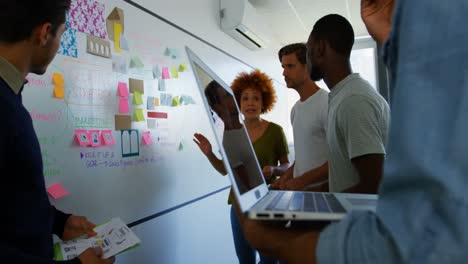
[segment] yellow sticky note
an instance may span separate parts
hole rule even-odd
[[[54,87],[54,91],[53,96],[56,98],[60,98],[60,99],[64,98],[64,90],[63,86],[55,85]]]
[[[58,73],[53,73],[53,84],[56,85],[64,85],[64,80],[62,74]]]
[[[134,91],[133,96],[133,104],[138,105],[142,105],[143,103],[142,97],[142,93],[139,91]]]
[[[179,66],[179,72],[184,72],[186,69],[186,67],[184,63],[181,63]]]
[[[118,23],[114,23],[114,50],[117,52],[121,52],[120,42],[120,38],[122,31],[122,25]]]
[[[171,74],[172,78],[178,78],[178,70],[176,66],[173,66],[171,69]]]
[[[172,101],[172,106],[178,106],[180,105],[180,101],[179,96],[175,96]]]
[[[145,121],[144,115],[143,113],[143,109],[139,108],[136,108],[134,114],[134,119],[139,122],[141,121]]]

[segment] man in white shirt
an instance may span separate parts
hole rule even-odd
[[[306,60],[306,45],[303,43],[295,43],[283,47],[279,50],[278,55],[283,68],[283,74],[288,88],[291,88],[298,92],[300,98],[291,110],[291,121],[293,128],[295,156],[295,162],[276,182],[272,184],[273,188],[288,190],[303,190],[328,191],[328,149],[326,137],[328,105],[328,92],[320,88],[311,79],[307,69]]]

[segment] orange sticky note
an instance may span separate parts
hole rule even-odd
[[[63,86],[55,85],[54,87],[54,91],[53,96],[56,98],[64,98],[64,90]]]
[[[63,187],[61,183],[55,183],[47,188],[47,192],[55,199],[58,199],[67,195],[69,195],[69,192]]]
[[[53,73],[53,84],[56,85],[64,85],[64,80],[62,74],[58,73]]]

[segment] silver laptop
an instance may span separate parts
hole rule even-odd
[[[250,218],[256,219],[275,220],[339,220],[351,210],[376,210],[377,195],[334,193],[307,192],[289,191],[279,191],[269,190],[247,132],[244,125],[233,93],[229,86],[222,80],[192,51],[186,46],[186,51],[196,79],[206,112],[209,116],[211,126],[217,142],[220,147],[220,152],[228,175],[231,181],[234,194],[242,211]],[[224,128],[222,133],[217,132],[220,125]]]

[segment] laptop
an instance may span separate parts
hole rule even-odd
[[[190,48],[186,47],[186,51],[195,76],[206,113],[209,117],[211,127],[217,141],[225,168],[232,184],[233,192],[242,212],[252,219],[275,220],[303,220],[332,221],[342,219],[350,210],[370,210],[375,211],[377,200],[377,195],[338,193],[304,192],[300,191],[282,191],[270,190],[265,180],[247,131],[242,121],[240,111],[231,88],[208,67]],[[222,132],[218,133],[221,121]]]

